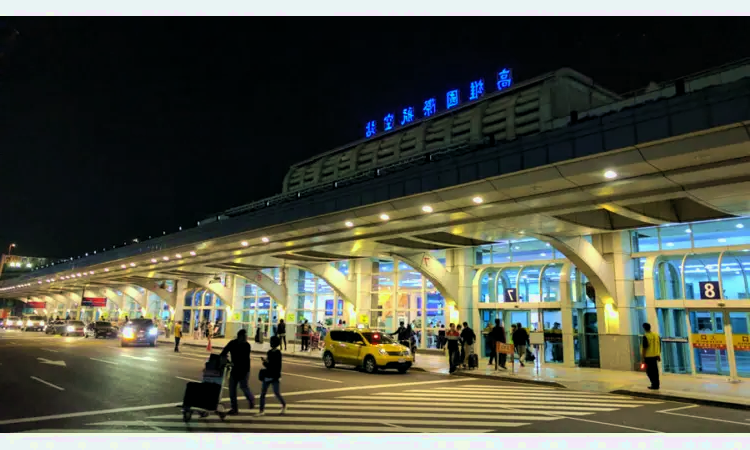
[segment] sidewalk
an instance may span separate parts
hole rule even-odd
[[[512,370],[509,360],[506,370],[495,370],[494,366],[488,367],[488,358],[481,358],[478,369],[470,370],[459,370],[452,376],[460,376],[545,385],[584,391],[603,393],[614,393],[715,406],[745,409],[750,409],[750,382],[729,383],[726,377],[705,375],[699,376],[668,374],[661,374],[661,389],[653,392],[647,388],[649,383],[645,373],[573,367],[563,367],[558,364],[526,364],[525,368],[516,364]],[[418,352],[413,370],[449,375],[447,356],[422,354]],[[321,361],[321,352],[301,352],[299,345],[291,345],[283,353],[291,357],[304,358]],[[183,338],[181,345],[206,348],[207,343],[206,339],[196,341],[190,338]],[[265,353],[270,347],[267,339],[262,345],[251,342],[253,353]],[[211,342],[214,351],[222,349],[230,339],[216,339]],[[166,344],[174,341],[160,337],[159,342]]]

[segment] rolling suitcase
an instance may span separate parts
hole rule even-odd
[[[468,360],[468,365],[469,369],[474,369],[478,368],[478,363],[479,363],[478,359],[478,355],[474,353],[473,353],[469,355]]]

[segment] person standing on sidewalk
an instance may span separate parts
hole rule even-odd
[[[658,363],[661,359],[661,344],[659,335],[651,331],[651,325],[648,323],[643,323],[644,335],[642,339],[641,348],[642,361],[646,367],[646,372],[651,384],[648,389],[655,390],[660,390],[660,383],[658,367]]]
[[[310,344],[310,336],[312,328],[306,319],[301,327],[300,338],[301,336],[301,351],[308,351]]]
[[[282,406],[280,414],[285,414],[286,410],[286,404],[280,392],[280,382],[282,366],[282,354],[279,348],[280,342],[278,336],[273,336],[270,340],[271,349],[267,353],[267,357],[263,359],[264,368],[259,375],[262,381],[260,400],[260,410],[257,416],[263,416],[265,407],[265,399],[269,385],[272,386],[274,394]]]
[[[283,350],[285,351],[287,350],[286,333],[286,325],[283,319],[280,319],[278,324],[277,327],[277,336],[279,337],[280,341],[283,345]]]
[[[449,372],[453,373],[455,372],[458,360],[459,348],[459,333],[456,329],[454,324],[450,322],[449,329],[446,333],[446,339],[449,361]]]
[[[527,331],[522,327],[521,323],[517,323],[515,329],[513,333],[513,342],[518,353],[519,363],[521,367],[525,367],[524,361],[526,360],[526,351],[529,338]]]
[[[174,335],[175,345],[174,352],[179,352],[179,346],[182,335],[182,325],[180,322],[176,322],[174,328]]]
[[[468,365],[468,359],[474,352],[473,346],[476,339],[476,336],[473,330],[469,327],[467,322],[463,322],[463,329],[461,333],[461,338],[463,342],[463,347],[461,363],[465,369]]]
[[[230,373],[229,384],[229,393],[231,405],[231,410],[227,413],[230,415],[238,415],[237,390],[238,383],[249,404],[249,409],[254,409],[254,397],[248,386],[248,381],[250,369],[250,359],[251,347],[247,339],[246,330],[242,329],[238,331],[236,339],[232,340],[225,346],[220,355],[221,358],[226,358],[227,353],[231,354],[231,361],[233,366]]]
[[[501,323],[501,319],[495,319],[495,325],[492,329],[490,333],[490,340],[492,344],[491,353],[489,364],[491,366],[495,360],[496,357],[500,368],[506,369],[506,354],[502,353],[498,354],[496,350],[496,343],[506,343],[506,335],[505,330]]]

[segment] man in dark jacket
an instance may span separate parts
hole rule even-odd
[[[514,346],[517,351],[519,359],[519,363],[521,367],[525,367],[524,362],[526,359],[526,351],[529,338],[528,332],[522,327],[521,323],[517,323],[512,337]]]
[[[282,406],[280,414],[285,414],[286,410],[286,405],[285,401],[281,395],[279,381],[281,377],[282,363],[282,354],[279,348],[280,342],[278,336],[273,336],[270,340],[271,349],[267,353],[267,357],[263,359],[264,371],[262,375],[262,384],[260,400],[260,409],[258,416],[264,416],[265,399],[269,385],[273,387],[274,394]]]
[[[470,355],[474,353],[473,350],[473,346],[476,339],[476,336],[473,330],[469,327],[467,322],[463,322],[463,328],[460,337],[463,342],[462,363],[465,367],[468,365],[468,359]]]
[[[455,372],[458,361],[459,347],[459,341],[460,337],[458,332],[453,323],[449,324],[449,329],[446,334],[446,340],[448,352],[449,360],[449,369],[450,373]]]
[[[278,324],[276,333],[279,338],[281,343],[283,343],[283,349],[287,351],[286,332],[286,325],[283,319],[280,319]],[[281,349],[281,344],[280,347]]]
[[[496,343],[506,343],[506,337],[505,330],[501,323],[501,319],[495,319],[495,325],[489,334],[489,338],[491,342],[491,353],[489,363],[491,366],[497,357],[499,366],[504,369],[506,369],[506,355],[503,353],[497,355],[496,348]]]
[[[237,391],[237,384],[239,384],[241,389],[248,401],[250,410],[254,408],[254,397],[248,386],[248,381],[250,369],[250,359],[251,347],[247,340],[247,335],[245,329],[238,331],[237,338],[229,342],[222,351],[220,356],[224,359],[229,352],[233,366],[230,374],[229,383],[229,392],[231,405],[231,409],[227,414],[234,415],[238,414]]]
[[[403,321],[401,321],[398,329],[394,332],[389,334],[392,336],[396,334],[399,343],[404,346],[410,349],[410,337],[409,332],[405,326]]]

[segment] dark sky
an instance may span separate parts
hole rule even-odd
[[[367,121],[406,104],[414,104],[482,76],[490,77],[498,66],[513,67],[515,80],[527,79],[567,65],[593,78],[597,83],[622,93],[748,56],[749,19],[649,19],[533,19],[497,17],[476,19],[402,18],[362,19],[161,18],[99,19],[59,18],[10,19],[9,23],[21,33],[15,47],[0,62],[0,252],[16,241],[19,255],[68,257],[190,225],[210,214],[281,192],[283,178],[290,164],[361,138]]]

